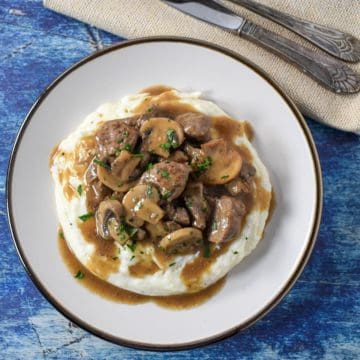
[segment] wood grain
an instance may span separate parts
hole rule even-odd
[[[132,359],[302,359],[355,359],[360,358],[360,140],[356,135],[340,132],[308,120],[319,151],[324,177],[324,212],[320,232],[314,252],[304,272],[294,287],[278,307],[248,330],[222,341],[199,349],[170,353],[163,353],[135,350],[115,345],[102,340],[75,326],[55,310],[44,298],[34,286],[21,265],[12,242],[7,223],[5,200],[5,187],[7,163],[15,136],[30,106],[50,82],[70,65],[94,51],[119,40],[119,38],[43,9],[39,0],[0,0],[0,245],[0,359]]]

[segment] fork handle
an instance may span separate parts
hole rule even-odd
[[[245,21],[237,31],[238,35],[242,36],[253,42],[257,43],[300,68],[303,72],[307,73],[324,86],[337,93],[341,93],[346,94],[360,91],[360,76],[349,67],[337,60],[302,46],[293,41],[275,33],[254,24],[249,21]]]
[[[349,34],[335,29],[330,28],[308,21],[306,21],[258,3],[252,0],[230,0],[281,25],[298,34],[330,54],[345,61],[352,62],[356,62],[360,61],[360,40]]]

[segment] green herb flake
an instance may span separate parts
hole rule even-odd
[[[118,258],[118,256],[114,256],[113,258],[112,256],[112,260],[116,261]]]
[[[138,154],[133,154],[132,157],[135,158],[142,158],[140,159],[144,158],[144,154],[142,153],[136,153]]]
[[[200,175],[208,169],[212,164],[212,158],[208,156],[201,162],[195,164],[195,168],[197,172],[198,175]]]
[[[233,251],[233,254],[236,255],[238,254],[238,251]]]
[[[131,145],[127,143],[126,144],[125,142],[124,147],[123,149],[129,151],[131,151]]]
[[[135,255],[133,255],[130,259],[131,262],[135,257]]]
[[[171,148],[172,147],[170,143],[162,143],[164,144],[160,144],[160,148],[161,148],[166,151],[169,152],[170,152]]]
[[[94,159],[93,162],[98,165],[108,170],[112,169],[111,168],[110,165],[100,160],[96,159]]]
[[[161,195],[161,196],[163,200],[167,200],[172,194],[172,191],[166,191],[162,194]]]
[[[137,234],[138,230],[138,228],[133,227],[129,226],[129,228],[127,232],[128,232],[128,234],[131,238],[135,236]]]
[[[125,137],[128,137],[129,133],[126,129],[123,133],[124,138]]]
[[[83,279],[85,276],[85,274],[81,271],[79,270],[74,277],[79,280]]]
[[[147,197],[150,197],[153,193],[153,188],[150,184],[147,188],[146,193]]]
[[[131,252],[135,252],[136,248],[136,242],[134,241],[130,243],[128,243],[126,244],[128,248],[129,248]]]
[[[218,222],[214,221],[211,227],[211,228],[213,231],[217,230],[218,226],[217,227],[217,223]]]
[[[209,258],[211,255],[210,247],[210,243],[207,241],[205,241],[204,244],[203,252],[203,256],[206,258]]]
[[[64,234],[62,230],[61,229],[58,233],[58,235],[61,239],[65,240]]]
[[[169,179],[170,177],[169,173],[165,170],[162,170],[160,173],[160,175],[164,178]]]
[[[169,264],[169,267],[171,267],[175,265],[176,263],[177,262],[172,262],[174,263]]]
[[[150,163],[147,164],[146,170],[150,170],[153,169],[154,165],[154,164],[150,162]]]
[[[225,175],[221,177],[221,179],[225,179],[229,178],[229,175]]]
[[[77,188],[77,193],[78,191],[79,196],[81,196],[83,191],[82,186],[80,183]]]
[[[88,220],[94,216],[94,213],[90,212],[86,214],[84,214],[78,217],[80,220],[84,222]]]
[[[118,156],[120,155],[121,151],[121,149],[117,148],[115,148],[115,155]]]

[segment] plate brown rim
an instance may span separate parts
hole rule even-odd
[[[163,351],[172,350],[183,350],[207,345],[214,342],[219,341],[249,327],[262,318],[278,304],[290,290],[302,272],[312,252],[316,239],[321,221],[323,193],[321,167],[317,151],[309,129],[302,115],[293,102],[273,79],[260,68],[245,58],[229,50],[205,41],[189,38],[170,36],[160,36],[158,37],[149,37],[123,41],[96,52],[80,60],[66,70],[60,75],[45,89],[32,106],[25,118],[17,134],[9,159],[7,172],[6,189],[7,212],[10,230],[18,255],[26,271],[33,282],[46,299],[61,313],[67,318],[89,332],[101,338],[117,344],[139,349]],[[207,48],[221,53],[234,59],[245,65],[259,75],[272,86],[275,91],[282,97],[292,111],[299,123],[306,139],[311,152],[316,180],[316,209],[312,223],[312,230],[305,250],[296,268],[284,286],[268,304],[256,314],[244,323],[212,336],[190,342],[171,345],[156,344],[137,342],[111,335],[90,325],[62,306],[43,285],[32,269],[29,261],[25,256],[17,235],[12,208],[12,182],[13,170],[16,159],[17,152],[26,129],[31,120],[33,115],[51,91],[68,75],[84,64],[110,52],[131,46],[151,42],[176,42],[185,43]]]

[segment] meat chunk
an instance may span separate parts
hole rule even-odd
[[[192,224],[193,226],[202,230],[206,228],[206,221],[209,210],[208,205],[203,193],[203,184],[199,182],[194,182],[188,184],[185,191],[184,196],[186,206],[191,214],[192,218]]]
[[[250,163],[246,162],[244,162],[241,169],[240,174],[239,172],[239,177],[232,180],[228,183],[225,186],[229,193],[233,196],[237,196],[241,194],[241,193],[245,193],[247,194],[251,192],[253,184],[252,179],[256,172],[256,170]]]
[[[99,204],[108,196],[111,194],[111,190],[98,180],[94,180],[89,187],[86,194],[86,198],[87,206],[89,210],[94,211],[98,208]]]
[[[182,151],[180,150],[178,150],[169,156],[168,160],[181,163],[186,163],[190,160],[189,159],[186,154]]]
[[[112,120],[104,123],[98,131],[96,135],[96,139],[98,150],[98,155],[103,159],[116,154],[120,150],[125,149],[131,151],[133,150],[137,142],[139,136],[138,131],[124,123],[123,120]]]
[[[188,165],[170,161],[168,162],[166,161],[155,164],[151,170],[144,172],[140,179],[140,183],[144,184],[151,184],[157,187],[163,199],[167,200],[169,202],[175,199],[180,196],[184,189],[186,185],[191,168]]]
[[[217,199],[215,204],[215,208],[212,221],[212,225],[210,231],[208,239],[211,242],[215,243],[219,243],[226,242],[232,239],[237,233],[239,231],[243,215],[245,214],[246,210],[245,206],[241,200],[226,195]]]
[[[211,124],[210,120],[207,116],[197,113],[189,112],[177,116],[175,119],[183,127],[185,134],[194,139],[200,141],[205,141],[209,139],[209,131]]]
[[[186,209],[182,207],[176,207],[171,204],[167,204],[165,210],[165,215],[168,220],[172,220],[182,225],[189,225],[190,223],[190,218],[188,213]]]

